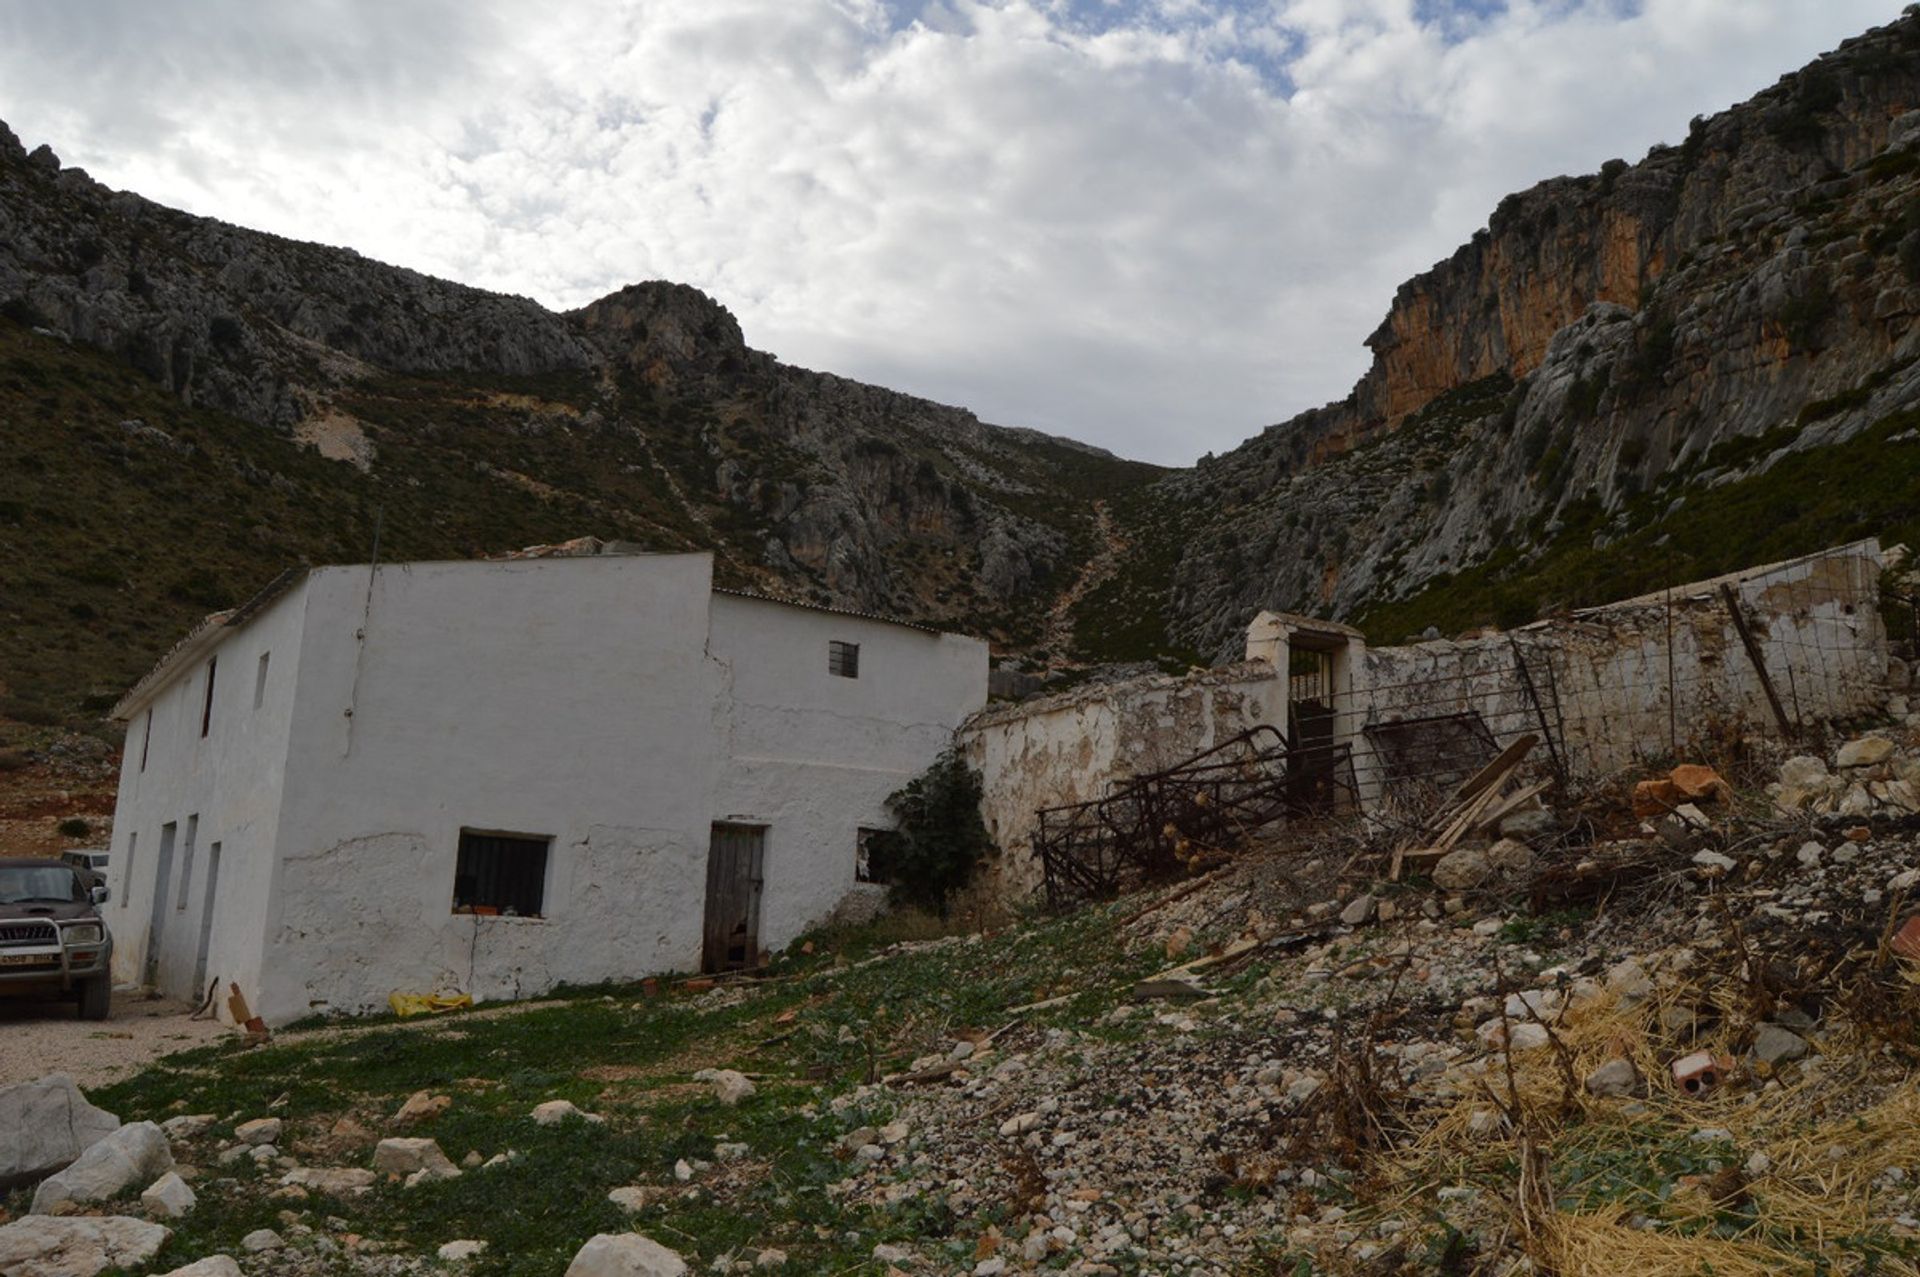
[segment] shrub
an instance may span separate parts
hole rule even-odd
[[[78,839],[83,839],[89,836],[93,828],[87,820],[77,817],[70,817],[60,821],[57,827],[59,834],[65,838]]]
[[[947,916],[951,896],[966,884],[978,863],[995,848],[978,811],[982,793],[980,775],[967,765],[955,747],[949,747],[923,774],[889,797],[886,806],[898,823],[896,829],[875,835],[869,843],[870,865],[882,880],[891,882],[894,902]]]

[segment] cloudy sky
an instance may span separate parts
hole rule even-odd
[[[1730,106],[1848,36],[1897,16],[1903,0],[466,0],[9,0],[0,7],[0,119],[106,182],[184,208],[571,308],[637,279],[668,278],[701,286],[739,315],[751,343],[784,359],[964,405],[989,420],[1063,432],[1142,459],[1181,463],[1349,389],[1397,283],[1452,251],[1508,191],[1683,138],[1690,116]]]

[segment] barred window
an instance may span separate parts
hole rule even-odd
[[[835,640],[829,642],[829,671],[832,675],[850,678],[859,678],[859,644]]]
[[[479,833],[463,830],[460,836],[453,897],[453,912],[528,917],[543,916],[544,884],[551,839]]]

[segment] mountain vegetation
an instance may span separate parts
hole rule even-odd
[[[1735,108],[1693,122],[1681,143],[1509,196],[1456,254],[1402,286],[1370,344],[1375,362],[1347,398],[1270,427],[1232,451],[1174,472],[840,377],[790,367],[750,348],[732,314],[693,288],[641,283],[568,313],[166,208],[103,185],[0,129],[0,717],[33,727],[88,722],[202,612],[238,603],[291,562],[395,558],[474,556],[588,534],[669,550],[711,548],[723,583],[779,596],[897,615],[988,636],[1003,659],[1051,676],[1105,661],[1188,663],[1233,655],[1246,620],[1263,606],[1357,620],[1377,641],[1527,618],[1867,535],[1920,538],[1920,117],[1920,16],[1912,14],[1850,42]]]

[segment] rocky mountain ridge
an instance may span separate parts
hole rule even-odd
[[[43,146],[30,153],[0,124],[0,311],[41,341],[15,356],[8,444],[13,476],[4,497],[20,564],[57,562],[71,551],[35,512],[45,487],[26,478],[32,467],[79,463],[76,439],[58,404],[28,402],[57,360],[49,341],[102,352],[193,410],[246,422],[288,445],[277,460],[248,459],[286,481],[300,444],[353,468],[325,482],[365,507],[351,529],[338,524],[339,492],[295,514],[302,535],[264,533],[257,564],[221,584],[234,596],[272,575],[269,558],[362,557],[381,521],[391,554],[496,553],[542,537],[597,532],[665,549],[714,548],[723,581],[778,595],[962,626],[1016,648],[1032,648],[1052,596],[1068,587],[1096,545],[1094,499],[1150,481],[1162,472],[1065,439],[988,425],[964,410],[790,366],[749,348],[734,316],[695,288],[664,282],[638,283],[568,314],[371,261],[356,253],[229,226],[108,189]],[[183,550],[219,537],[218,527],[170,525]],[[510,517],[449,508],[474,504],[513,508]]]
[[[727,584],[964,628],[1043,670],[1106,661],[1199,661],[1234,654],[1245,619],[1266,606],[1358,620],[1377,639],[1530,617],[1866,535],[1920,536],[1920,466],[1907,459],[1920,378],[1920,16],[1910,12],[1690,129],[1684,143],[1512,195],[1455,255],[1402,286],[1370,344],[1376,360],[1351,393],[1183,471],[1165,472],[1062,439],[985,424],[968,412],[782,363],[752,348],[726,308],[684,284],[640,283],[565,314],[328,248],[229,226],[108,189],[0,127],[0,316],[0,533],[13,553],[0,584],[19,604],[11,634],[69,634],[62,650],[103,652],[88,681],[126,677],[196,610],[241,596],[292,558],[361,558],[379,525],[394,555],[475,554],[591,532],[668,549],[711,547]],[[35,643],[1,641],[6,694],[42,703],[87,697]],[[138,529],[61,510],[48,492],[61,484],[105,507],[144,502],[151,519]],[[195,498],[195,466],[220,474],[227,513]],[[108,365],[134,369],[181,411],[118,384]],[[220,562],[197,578],[176,569],[218,547]],[[98,464],[138,445],[138,466]]]
[[[1742,104],[1693,123],[1682,146],[1657,146],[1637,165],[1613,160],[1594,176],[1552,179],[1502,201],[1485,228],[1447,260],[1403,285],[1369,343],[1376,359],[1346,400],[1301,415],[1163,484],[1169,501],[1222,512],[1192,537],[1174,569],[1169,621],[1174,634],[1205,651],[1226,652],[1245,616],[1262,604],[1352,618],[1501,554],[1537,555],[1565,531],[1605,540],[1644,526],[1689,488],[1751,476],[1783,453],[1843,444],[1920,399],[1915,322],[1920,294],[1920,115],[1920,18],[1913,14],[1856,38]],[[1548,592],[1515,599],[1509,621],[1538,606],[1574,601]],[[1655,512],[1627,507],[1664,484],[1667,498]],[[1707,462],[1746,452],[1738,469]]]

